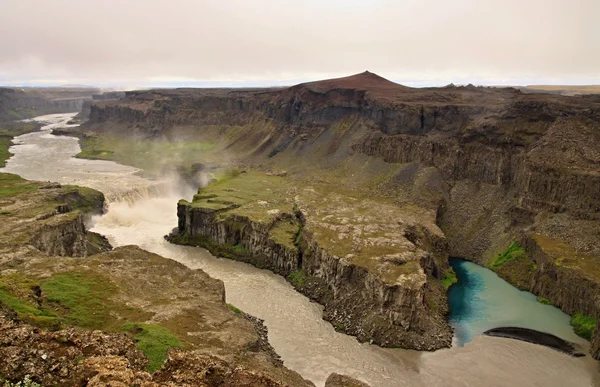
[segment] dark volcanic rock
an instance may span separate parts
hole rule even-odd
[[[516,327],[499,327],[484,332],[485,335],[497,337],[509,338],[524,341],[549,347],[558,351],[563,352],[576,357],[586,356],[585,355],[577,351],[574,344],[558,337],[554,335],[529,329]]]

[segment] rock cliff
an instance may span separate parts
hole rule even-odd
[[[87,89],[71,88],[0,88],[0,122],[24,119],[46,114],[77,112],[81,111],[85,101],[91,101],[92,94],[100,90],[91,88]]]
[[[227,178],[201,189],[192,202],[180,201],[178,208],[179,223],[177,232],[167,238],[173,242],[205,247],[215,254],[247,262],[262,268],[267,268],[288,278],[298,290],[325,306],[324,317],[340,330],[380,345],[430,350],[451,346],[451,331],[444,318],[447,311],[445,293],[440,281],[448,267],[446,243],[440,231],[433,223],[434,214],[430,214],[430,224],[418,217],[427,215],[407,210],[401,211],[389,204],[365,199],[355,193],[332,193],[322,186],[295,187],[293,182],[282,177],[253,173],[245,173],[235,177]]]

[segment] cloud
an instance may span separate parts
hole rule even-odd
[[[600,3],[596,0],[454,0],[387,1],[381,0],[226,1],[180,0],[163,1],[149,0],[78,0],[3,0],[0,7],[0,83],[29,82],[36,79],[67,79],[73,83],[117,84],[124,83],[147,84],[174,81],[265,84],[349,74],[369,70],[406,83],[445,83],[471,79],[479,83],[517,82],[600,83],[600,24],[595,19],[600,13]]]

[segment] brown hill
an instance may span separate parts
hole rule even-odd
[[[395,83],[374,73],[367,71],[365,72],[345,77],[322,80],[305,83],[298,85],[300,87],[305,87],[316,92],[326,92],[335,89],[351,89],[371,91],[389,91],[387,92],[403,91],[409,89],[408,87]]]

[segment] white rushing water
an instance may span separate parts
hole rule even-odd
[[[107,236],[114,246],[133,244],[180,262],[193,269],[202,269],[212,276],[224,281],[228,301],[246,312],[263,319],[269,330],[269,339],[288,367],[321,387],[329,373],[336,372],[346,374],[363,380],[375,386],[600,386],[599,364],[589,357],[574,358],[545,347],[508,339],[479,336],[463,347],[456,347],[431,353],[397,349],[383,349],[372,345],[359,343],[355,338],[335,332],[332,326],[321,319],[321,307],[297,292],[281,277],[239,262],[214,257],[204,249],[172,245],[162,238],[177,225],[176,204],[181,197],[190,198],[194,191],[173,187],[155,196],[139,194],[149,191],[158,184],[135,175],[136,169],[110,162],[73,159],[79,151],[78,139],[50,135],[46,126],[42,132],[23,135],[17,138],[11,150],[15,155],[8,162],[3,172],[17,173],[27,179],[55,181],[92,187],[104,192],[110,201],[108,213],[94,219],[93,230]],[[58,126],[69,120],[72,115],[54,115],[36,119]],[[118,198],[129,197],[132,191],[138,194],[135,200],[123,201]]]

